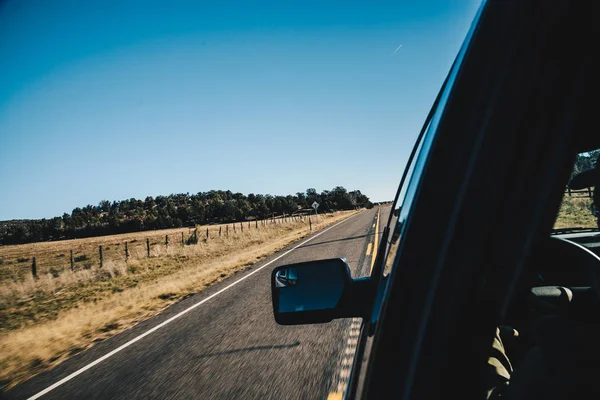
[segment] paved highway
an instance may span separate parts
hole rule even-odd
[[[378,208],[361,212],[338,224],[286,248],[252,267],[174,305],[159,315],[72,358],[53,370],[33,378],[2,395],[10,399],[42,398],[47,399],[255,399],[335,399],[348,372],[339,369],[347,365],[352,355],[349,346],[356,341],[348,335],[357,331],[358,321],[338,320],[327,324],[284,327],[276,324],[271,313],[270,275],[273,268],[279,265],[322,258],[345,257],[350,265],[354,277],[369,275],[376,227],[381,232],[389,216],[390,206],[381,207],[378,225]]]

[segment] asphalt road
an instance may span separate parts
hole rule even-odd
[[[377,213],[378,207],[359,213],[323,233],[317,232],[314,239],[298,247],[305,239],[256,264],[250,268],[174,305],[159,315],[74,357],[48,372],[35,377],[2,395],[10,399],[27,399],[58,383],[53,389],[39,397],[45,399],[323,399],[333,391],[350,321],[338,320],[327,324],[284,327],[276,324],[272,315],[270,275],[273,268],[280,265],[323,258],[346,257],[354,277],[369,274]],[[387,221],[390,207],[381,207],[379,233]],[[61,384],[64,378],[85,367],[89,368]],[[171,318],[195,305],[193,309],[165,324]],[[136,338],[140,339],[121,350],[117,349]],[[285,255],[265,267],[259,268],[285,253]]]

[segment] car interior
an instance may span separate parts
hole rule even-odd
[[[503,323],[518,331],[518,337],[507,340],[504,344],[505,350],[513,369],[506,397],[511,399],[532,398],[566,398],[583,390],[588,393],[600,393],[600,320],[600,233],[597,228],[581,229],[575,234],[571,232],[551,232],[533,245],[533,250],[525,263],[519,280],[516,285]],[[598,147],[591,143],[585,148],[589,151]]]

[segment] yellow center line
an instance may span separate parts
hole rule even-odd
[[[377,252],[379,224],[380,214],[380,208],[378,208],[377,217],[376,223],[372,225],[375,229],[374,241],[373,243],[369,243],[366,251],[366,255],[369,256],[373,252],[371,263],[370,274],[373,268]],[[328,395],[327,400],[342,400],[343,398],[344,392],[336,391],[338,392],[330,392]],[[352,339],[352,345],[355,346],[358,344],[353,342],[358,339]]]
[[[379,226],[380,212],[380,208],[378,208],[376,224],[375,225],[375,231],[373,249],[373,255],[371,260],[371,264],[370,273],[371,273],[373,268],[377,253],[378,247],[378,234]]]

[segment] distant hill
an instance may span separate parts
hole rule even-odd
[[[353,209],[359,207],[374,207],[368,197],[358,190],[348,191],[344,187],[338,186],[329,191],[325,190],[319,193],[312,187],[303,192],[298,192],[294,195],[280,196],[234,193],[230,191],[214,190],[192,194],[172,194],[167,196],[147,197],[143,200],[133,199],[114,201],[103,200],[97,206],[89,205],[82,208],[78,207],[68,213],[50,219],[30,220],[13,220],[0,222],[0,244],[17,244],[44,241],[98,236],[155,229],[162,229],[202,224],[236,222],[252,219],[263,219],[274,215],[291,214],[303,209],[310,209],[314,202],[319,203],[319,212]]]

